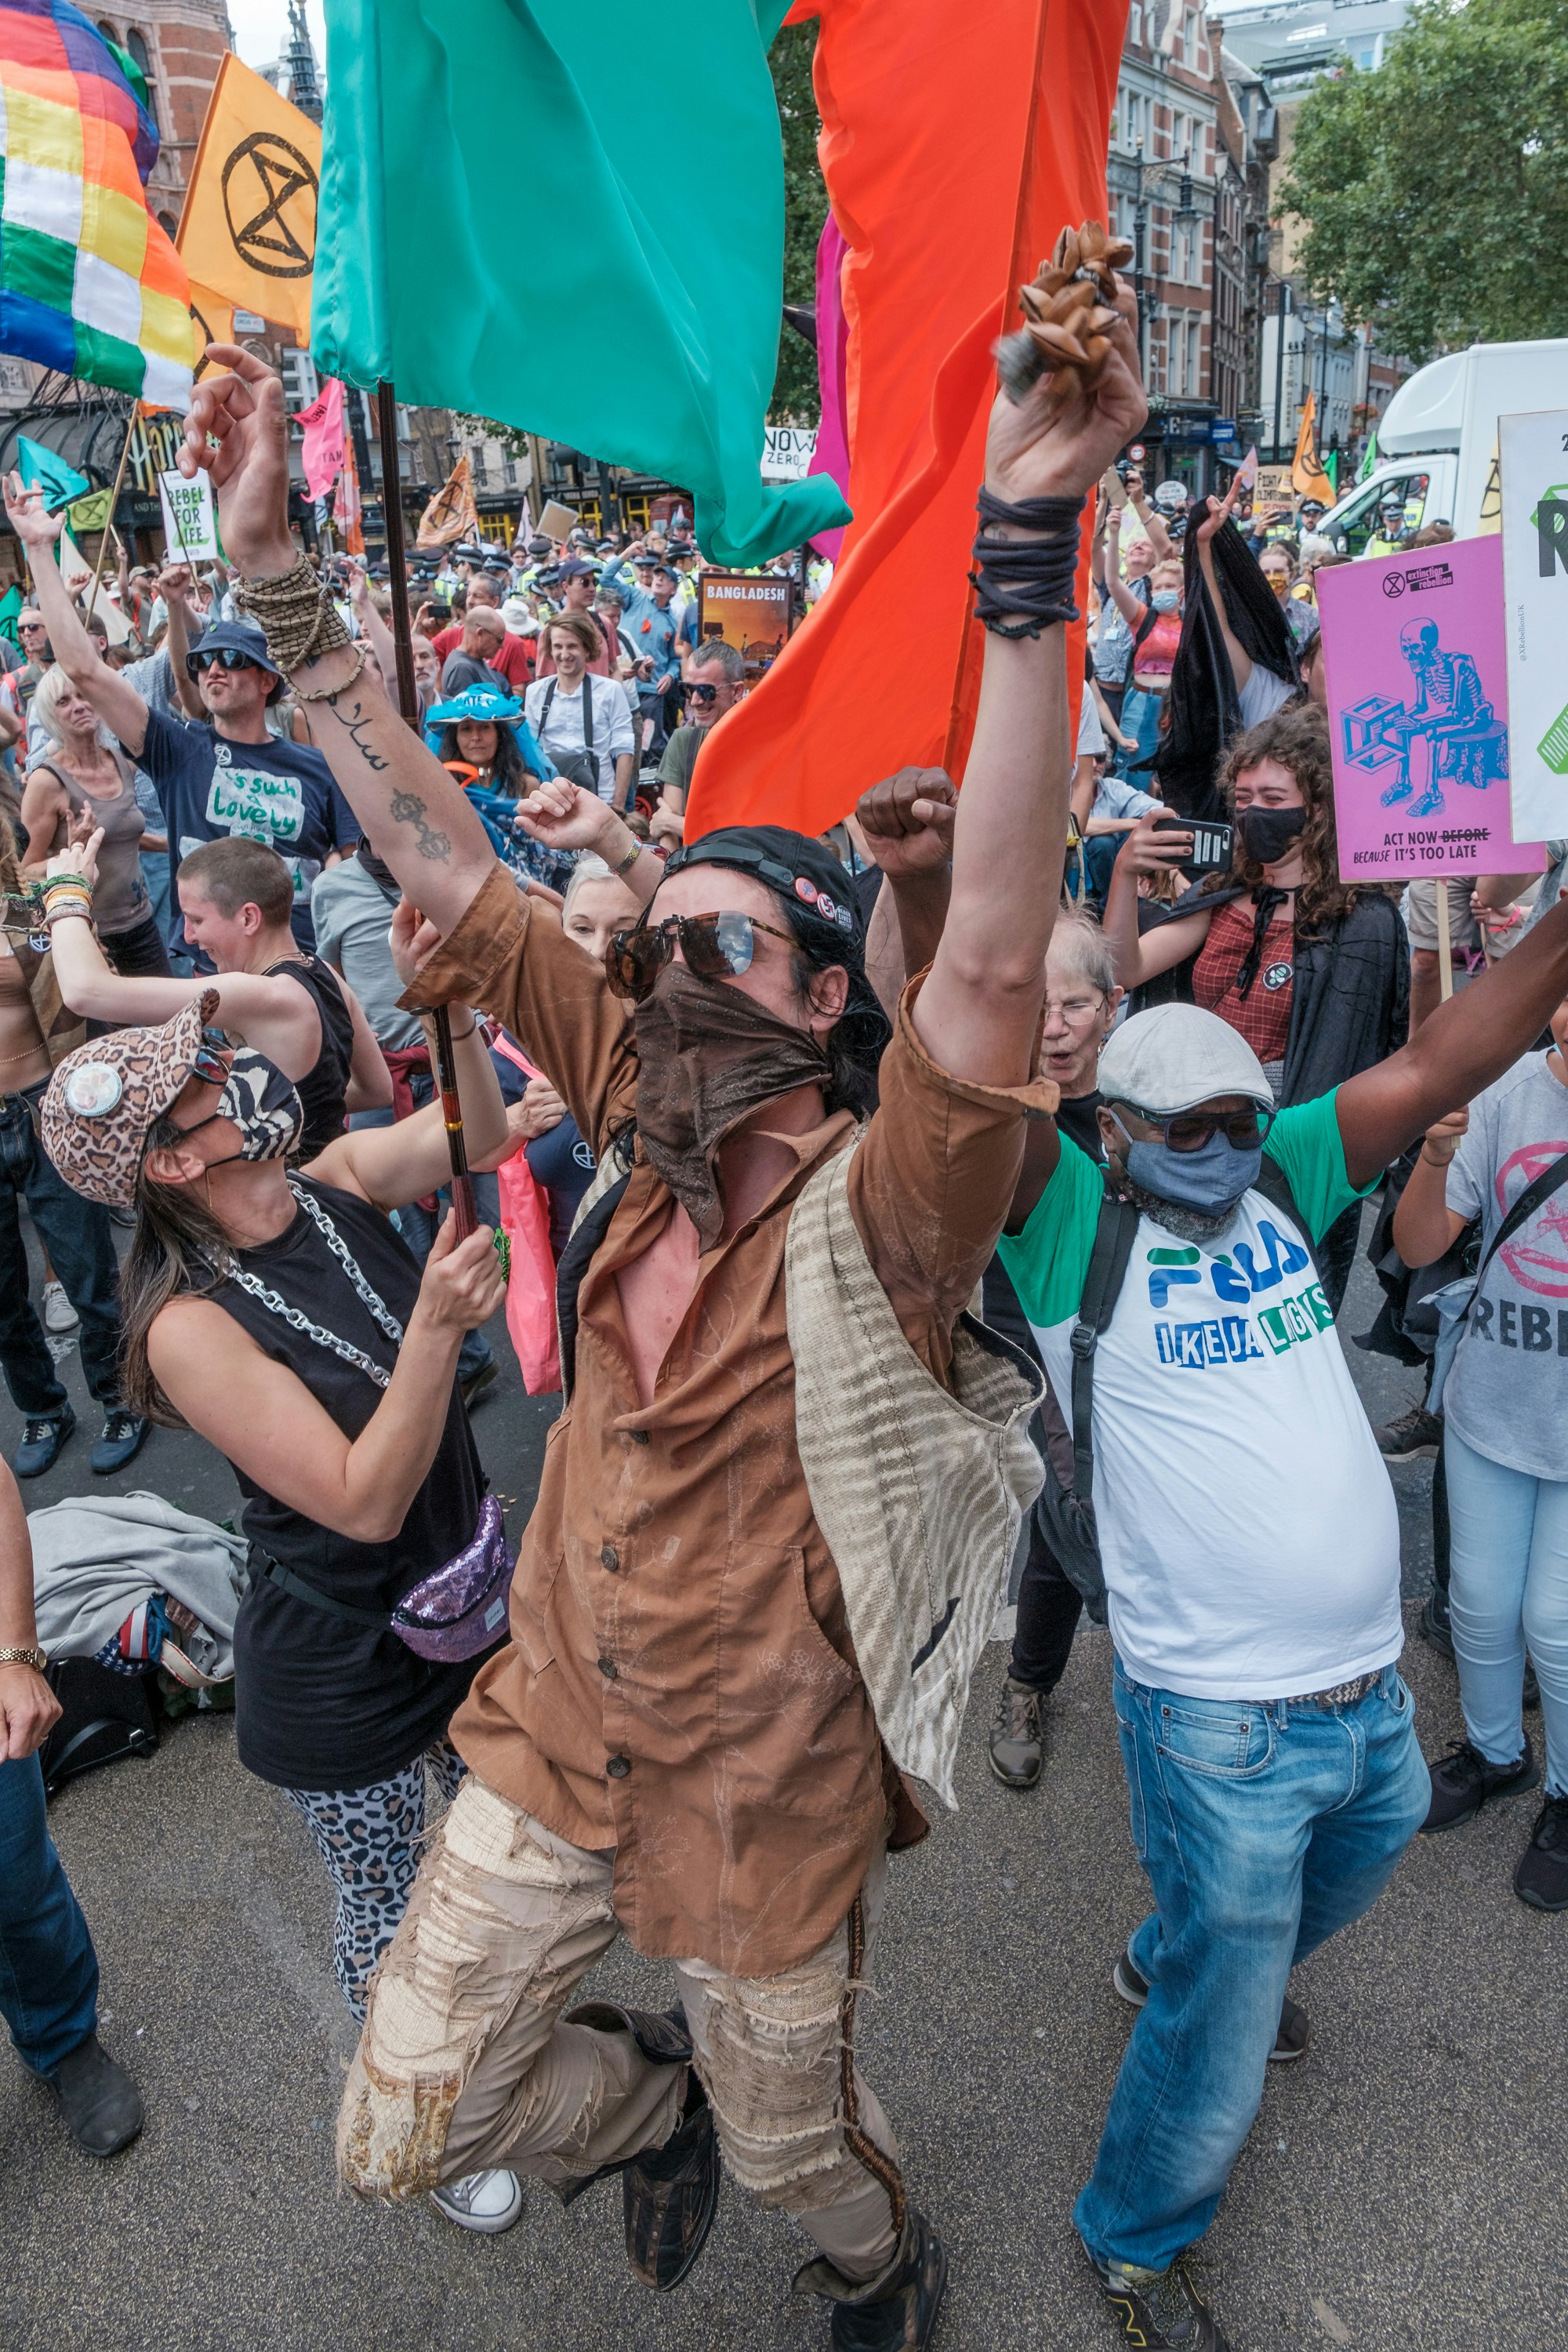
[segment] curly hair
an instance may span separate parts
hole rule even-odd
[[[1268,760],[1288,770],[1299,784],[1308,814],[1300,838],[1303,876],[1296,904],[1295,928],[1298,938],[1318,937],[1331,929],[1361,897],[1384,894],[1379,885],[1348,886],[1339,880],[1329,728],[1325,713],[1312,702],[1288,705],[1231,742],[1216,780],[1217,788],[1234,818],[1236,780],[1243,772]],[[1231,873],[1214,878],[1211,888],[1240,882],[1253,888],[1264,881],[1263,868],[1246,853],[1239,826],[1235,836]]]

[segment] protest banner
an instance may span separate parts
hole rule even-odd
[[[718,639],[734,646],[743,655],[749,681],[769,668],[787,643],[792,625],[794,583],[788,577],[750,575],[708,571],[699,576],[699,641],[703,643]]]
[[[1545,862],[1541,845],[1517,843],[1510,830],[1507,676],[1500,545],[1480,538],[1337,567],[1318,573],[1332,756],[1340,877],[1346,882],[1541,871]]]
[[[173,561],[221,557],[210,475],[203,471],[190,480],[176,470],[161,472],[158,477],[168,560]]]
[[[1561,837],[1568,828],[1568,675],[1563,657],[1568,640],[1568,410],[1506,415],[1500,420],[1502,538],[1509,697],[1511,803],[1514,829],[1547,839]]]

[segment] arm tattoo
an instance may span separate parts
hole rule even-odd
[[[399,791],[393,793],[389,804],[390,813],[395,822],[412,825],[416,831],[420,856],[432,862],[448,862],[451,845],[448,835],[431,827],[426,818],[425,800],[416,794]]]
[[[363,731],[370,724],[370,716],[360,700],[355,701],[352,717],[345,718],[340,709],[335,696],[326,698],[328,707],[338,720],[345,729],[366,764],[375,772],[384,771],[389,764],[387,759],[374,749],[363,738]]]

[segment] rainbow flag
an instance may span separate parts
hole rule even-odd
[[[155,127],[103,36],[69,0],[0,0],[0,352],[167,405],[186,404],[195,352],[186,272],[170,240],[149,212],[144,188],[159,149]]]

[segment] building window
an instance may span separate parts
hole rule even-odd
[[[176,236],[178,224],[173,214],[165,210],[158,215],[159,225],[172,240]]]
[[[147,87],[149,104],[155,127],[159,124],[158,100],[153,64],[147,40],[140,29],[132,26],[127,33],[124,45],[142,73]]]
[[[1127,39],[1130,45],[1140,47],[1143,42],[1142,9],[1140,0],[1132,0],[1130,7]]]
[[[1186,326],[1186,377],[1188,396],[1196,398],[1201,391],[1201,324],[1197,320],[1191,320]]]

